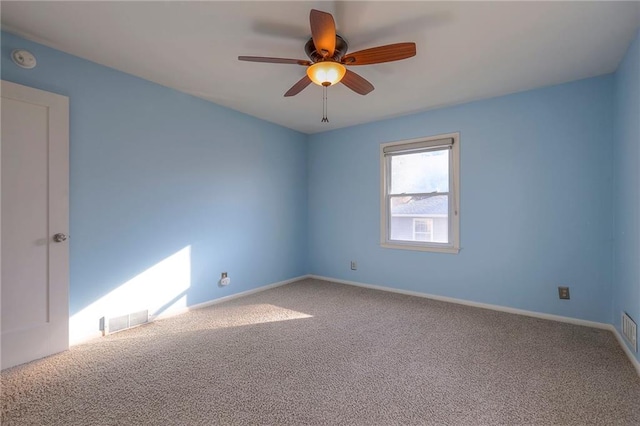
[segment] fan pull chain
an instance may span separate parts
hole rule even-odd
[[[322,122],[326,122],[328,123],[329,121],[327,117],[327,109],[328,111],[327,104],[327,88],[330,84],[324,84],[323,82],[323,117],[321,121]]]

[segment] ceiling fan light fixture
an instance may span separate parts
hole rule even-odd
[[[346,68],[340,63],[332,61],[322,61],[312,65],[307,68],[307,75],[312,81],[314,83],[320,86],[326,86],[333,85],[341,81],[346,72]]]

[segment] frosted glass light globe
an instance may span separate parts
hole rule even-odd
[[[341,81],[346,72],[346,68],[341,63],[330,61],[322,61],[324,62],[319,62],[312,65],[307,68],[307,75],[316,85],[324,86],[333,85]]]

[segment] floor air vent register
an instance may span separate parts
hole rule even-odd
[[[100,329],[104,335],[128,329],[148,322],[149,320],[148,310],[146,310],[109,318],[103,317],[100,321]]]
[[[622,315],[622,333],[624,337],[629,343],[634,351],[637,352],[637,325],[628,314],[624,313]]]

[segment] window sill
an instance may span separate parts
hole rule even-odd
[[[386,242],[387,243],[381,243],[381,247],[391,249],[397,249],[417,251],[433,252],[454,254],[458,254],[461,248],[453,247],[442,247],[422,246],[407,244],[398,244]]]

